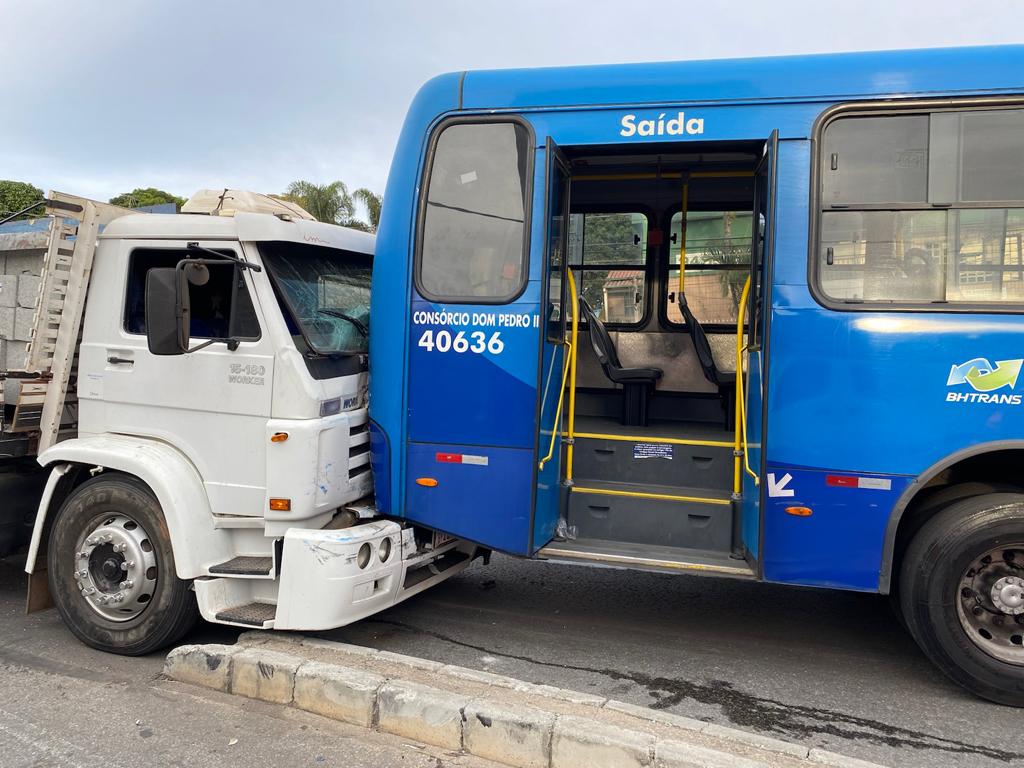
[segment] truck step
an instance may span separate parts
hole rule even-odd
[[[216,620],[264,628],[267,622],[272,622],[275,618],[277,608],[275,604],[257,601],[225,609],[216,613]]]
[[[259,576],[266,577],[271,575],[273,568],[273,558],[268,556],[239,556],[220,564],[209,567],[209,574],[233,576]]]

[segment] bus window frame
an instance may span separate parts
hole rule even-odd
[[[820,285],[821,220],[823,215],[821,188],[823,132],[835,120],[853,115],[861,117],[879,117],[924,113],[982,111],[996,109],[1024,109],[1024,96],[1002,96],[990,97],[968,96],[943,99],[909,99],[898,101],[845,102],[831,106],[818,115],[812,128],[810,145],[811,159],[809,206],[807,281],[809,293],[820,306],[834,312],[877,312],[1024,315],[1024,302],[949,302],[845,301],[832,299],[825,294]],[[861,204],[834,209],[838,211],[941,211],[975,209],[1024,208],[1024,198],[1018,200],[971,202],[960,202],[949,205],[934,205],[930,203],[878,204]]]
[[[655,281],[658,273],[657,266],[660,259],[660,247],[656,247],[656,251],[652,259],[650,244],[644,244],[645,262],[642,267],[644,274],[644,311],[638,322],[628,323],[604,322],[605,327],[613,331],[640,332],[646,330],[651,320],[653,291]],[[621,204],[585,204],[578,207],[573,206],[571,198],[569,216],[593,214],[641,214],[647,219],[648,240],[653,227],[658,222],[655,210],[648,205],[633,205],[625,207]],[[640,271],[641,267],[617,264],[593,264],[582,263],[578,265],[569,264],[567,248],[566,259],[566,268],[574,271],[581,296],[583,284],[582,275],[589,270],[615,270],[619,269]],[[580,328],[588,328],[587,320],[581,316],[578,323]],[[584,249],[586,243],[584,226]]]
[[[446,116],[432,128],[426,148],[416,203],[414,250],[412,262],[413,284],[416,292],[422,299],[441,304],[466,305],[508,305],[518,300],[526,290],[530,281],[530,257],[532,241],[532,220],[534,197],[534,178],[537,150],[535,133],[532,125],[522,116],[515,114],[487,115],[478,114]],[[519,284],[515,291],[501,297],[464,297],[454,298],[435,295],[423,287],[421,280],[423,238],[429,192],[429,185],[439,139],[447,128],[457,125],[482,125],[486,124],[514,124],[525,128],[527,137],[526,145],[527,151],[523,189],[524,201],[523,240]]]

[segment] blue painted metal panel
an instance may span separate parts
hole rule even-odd
[[[891,509],[911,480],[905,477],[876,474],[857,477],[847,473],[769,465],[765,482],[768,493],[765,512],[765,578],[770,581],[871,591],[878,589],[880,562],[879,543],[883,538]],[[811,516],[796,516],[786,513],[785,508],[801,505],[813,509]],[[828,485],[827,478],[832,475],[851,485]],[[852,485],[859,480],[865,487]]]
[[[407,341],[410,312],[410,283],[416,198],[424,151],[430,125],[443,114],[458,107],[460,76],[456,74],[437,77],[424,85],[414,99],[401,132],[385,192],[388,203],[383,209],[376,239],[372,289],[370,352],[370,393],[374,420],[394,449],[387,458],[374,451],[373,462],[375,468],[390,464],[390,473],[383,475],[375,469],[375,484],[378,507],[383,514],[402,515],[400,501],[404,496],[404,454],[406,414],[405,395],[407,380]],[[382,490],[382,483],[388,486],[387,492]]]
[[[409,479],[405,515],[409,519],[514,554],[529,555],[530,510],[533,491],[533,449],[485,447],[468,448],[460,445],[425,445],[413,443],[409,445],[408,458]],[[487,464],[438,461],[438,454],[471,454],[475,460],[485,459]],[[437,480],[437,487],[423,487],[414,481],[420,477],[429,477]]]
[[[841,101],[849,97],[960,92],[1024,91],[1024,46],[999,46],[742,59],[471,72],[465,76],[464,109],[573,107],[765,100],[769,99]]]

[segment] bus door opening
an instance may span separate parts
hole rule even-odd
[[[571,178],[565,261],[577,299],[565,298],[566,336],[577,335],[567,381],[562,468],[565,496],[555,540],[540,552],[546,557],[638,565],[669,570],[692,568],[743,576],[754,575],[741,532],[741,424],[737,417],[737,385],[742,389],[755,237],[755,174],[765,154],[765,141],[664,144],[596,151],[592,148],[564,148]]]

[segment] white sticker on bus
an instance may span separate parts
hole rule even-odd
[[[428,329],[421,334],[416,346],[426,349],[430,353],[435,351],[444,353],[450,351],[461,354],[468,352],[479,354],[486,352],[493,355],[501,354],[505,348],[500,332],[493,332],[488,339],[487,334],[481,331],[473,331],[468,333],[464,331],[458,331],[454,335],[448,330],[443,329],[436,331]]]

